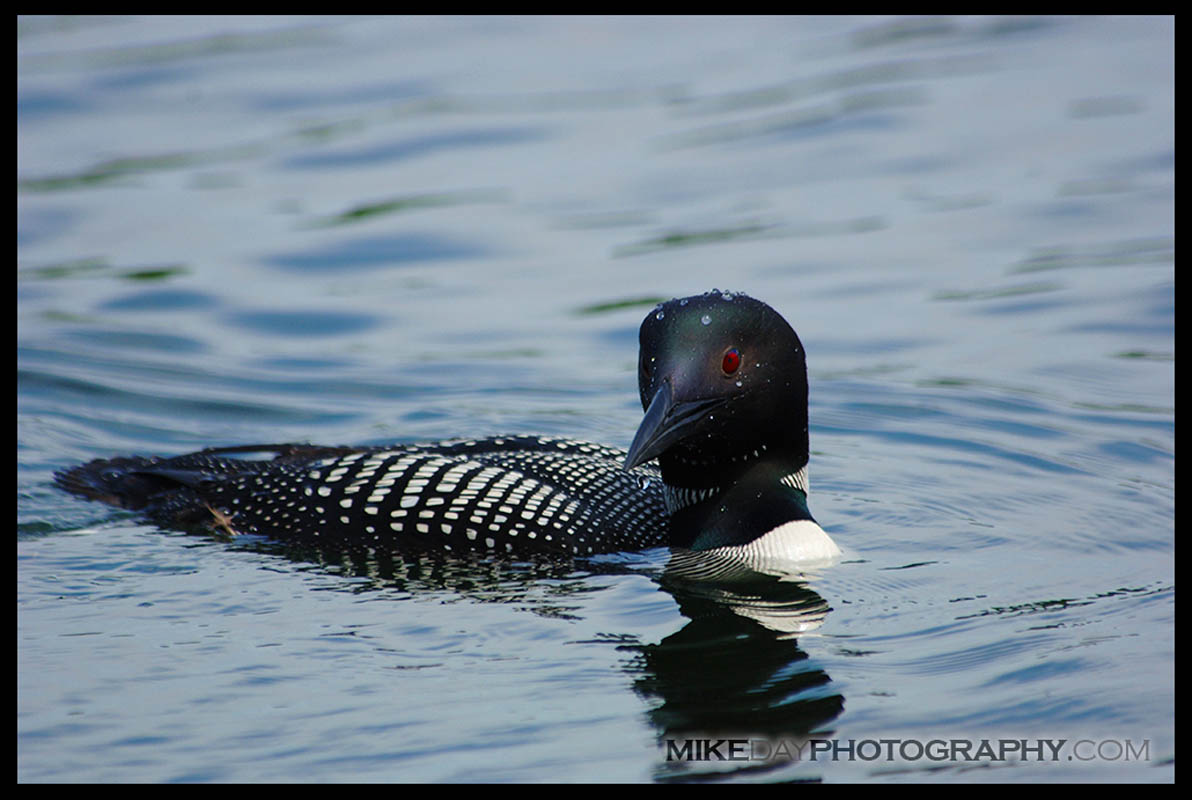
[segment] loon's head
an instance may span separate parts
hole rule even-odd
[[[795,471],[806,465],[809,452],[807,399],[808,388],[804,350],[797,335],[785,319],[765,303],[741,294],[715,291],[703,295],[667,301],[650,312],[640,328],[639,388],[645,415],[624,462],[627,470],[657,456],[665,484],[691,488],[726,486],[760,462],[777,463],[783,471]]]

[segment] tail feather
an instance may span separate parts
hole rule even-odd
[[[57,485],[70,493],[116,506],[133,510],[144,509],[163,493],[179,487],[179,482],[151,473],[152,468],[160,463],[160,459],[141,457],[127,457],[111,459],[99,459],[55,473],[54,478]]]
[[[350,448],[287,444],[214,448],[171,458],[133,456],[97,460],[54,473],[55,484],[70,493],[130,510],[143,511],[170,521],[184,521],[193,514],[206,518],[209,509],[203,497],[204,489],[232,476],[263,471],[268,463],[297,463],[352,452]],[[268,456],[263,459],[250,458],[261,455]]]

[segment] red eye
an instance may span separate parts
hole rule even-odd
[[[741,357],[739,351],[735,348],[731,348],[724,353],[722,364],[722,369],[725,374],[732,374],[740,367]]]

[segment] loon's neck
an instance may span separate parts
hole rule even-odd
[[[691,505],[716,498],[739,483],[740,478],[721,485],[696,488],[675,486],[663,482],[664,499],[668,513],[673,514]],[[802,506],[806,508],[806,500],[809,490],[807,464],[780,475],[778,485],[801,491],[802,495]],[[771,479],[774,471],[766,470],[767,479]]]
[[[666,485],[665,495],[670,517],[670,538],[672,545],[699,550],[747,544],[787,523],[805,521],[815,524],[807,504],[808,490],[807,465],[795,466],[789,462],[769,460],[759,462],[737,476],[724,487],[692,488]]]

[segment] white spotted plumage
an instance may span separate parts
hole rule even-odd
[[[211,494],[240,532],[326,539],[364,530],[376,544],[395,533],[403,535],[402,545],[507,551],[514,547],[579,554],[635,549],[665,544],[666,508],[656,468],[646,467],[633,474],[623,471],[624,451],[587,442],[553,437],[502,437],[490,439],[449,441],[338,454],[306,462],[258,462],[266,468],[218,483]]]

